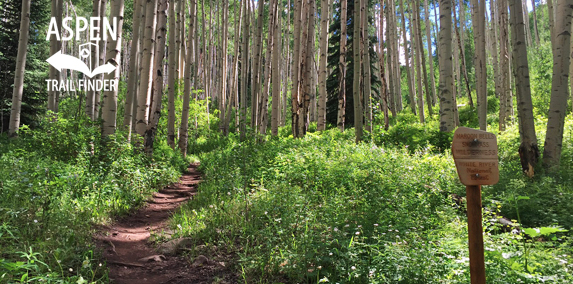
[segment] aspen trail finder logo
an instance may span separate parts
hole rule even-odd
[[[107,40],[108,34],[113,40],[117,40],[117,19],[114,17],[111,24],[107,18],[91,17],[88,24],[88,19],[82,17],[78,17],[75,22],[75,34],[70,25],[73,24],[71,17],[67,17],[62,20],[62,27],[66,32],[66,36],[60,37],[60,32],[55,18],[51,18],[49,28],[45,39],[49,41],[51,36],[55,36],[57,41],[69,41],[73,40],[80,41],[82,32],[87,32],[89,36],[89,42],[84,44],[79,45],[79,58],[58,51],[46,60],[53,67],[60,72],[64,69],[77,71],[84,74],[84,79],[74,80],[58,80],[48,79],[46,80],[48,91],[117,91],[118,79],[94,79],[95,76],[101,74],[109,74],[117,69],[117,67],[109,63],[99,66],[92,66],[92,61],[97,65],[99,61],[99,44],[101,40]]]

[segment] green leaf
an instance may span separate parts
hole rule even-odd
[[[524,228],[523,231],[532,238],[540,235],[540,231],[539,228]]]
[[[518,195],[517,200],[528,200],[531,199],[527,196],[519,196]]]
[[[560,227],[541,227],[540,230],[540,234],[545,236],[559,232],[565,232],[569,231]]]

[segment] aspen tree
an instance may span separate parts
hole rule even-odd
[[[20,126],[20,120],[22,99],[24,84],[24,78],[28,43],[30,24],[30,8],[31,0],[22,0],[22,9],[20,22],[18,50],[16,62],[16,66],[13,89],[12,103],[9,127],[9,134],[12,136],[16,136]]]
[[[452,132],[455,126],[454,108],[458,107],[454,103],[453,93],[452,60],[452,41],[451,37],[452,33],[452,26],[451,0],[440,0],[439,5],[440,20],[439,43],[439,66],[440,70],[439,85],[440,109],[440,131],[445,132]]]
[[[511,105],[508,101],[512,100],[511,94],[510,75],[511,69],[509,60],[511,56],[509,52],[509,41],[508,20],[508,16],[507,12],[508,8],[508,4],[507,0],[497,0],[498,4],[499,22],[500,62],[500,95],[500,111],[499,118],[500,130],[505,130],[505,124],[509,120]]]
[[[259,105],[259,133],[262,135],[266,135],[266,131],[268,123],[268,100],[270,87],[271,77],[271,61],[272,52],[274,48],[274,28],[275,16],[274,2],[277,0],[271,0],[269,7],[269,32],[267,40],[267,48],[265,58],[266,58],[264,66],[262,81],[264,86]]]
[[[93,120],[99,119],[100,114],[101,110],[102,96],[102,92],[96,90],[94,97],[94,107]],[[100,0],[101,2],[99,9],[100,9],[99,14],[100,21],[99,22],[100,33],[103,35],[104,30],[103,21],[106,15],[107,0]],[[99,52],[99,58],[96,59],[100,66],[103,65],[106,57],[106,46],[107,42],[102,39],[98,44]],[[94,76],[94,79],[101,79],[105,76],[102,74]],[[96,65],[91,65],[94,66]]]
[[[569,53],[570,49],[571,25],[571,21],[573,9],[573,4],[568,0],[557,0],[557,7],[554,25],[554,29],[553,66],[552,87],[547,126],[547,132],[544,145],[543,164],[550,172],[555,172],[559,169],[563,139],[564,125],[567,107],[567,101],[569,96],[568,89],[569,69],[570,57]]]
[[[176,81],[178,78],[178,65],[177,61],[179,56],[179,50],[178,52],[179,43],[176,41],[179,39],[179,35],[176,22],[177,16],[175,12],[175,1],[171,0],[169,4],[169,29],[168,66],[168,121],[167,126],[168,130],[167,137],[167,144],[173,149],[175,149],[175,103],[176,85]]]
[[[137,120],[136,129],[137,134],[143,137],[149,122],[149,112],[151,100],[153,59],[155,42],[155,28],[157,23],[157,19],[156,15],[157,11],[157,4],[158,0],[147,0],[145,16],[146,17],[145,26],[144,45],[143,45],[141,65],[142,67],[140,78],[141,79],[138,92],[138,107],[136,119]]]
[[[120,76],[121,50],[123,37],[122,30],[124,15],[124,0],[111,0],[110,5],[110,16],[118,19],[117,34],[115,41],[112,37],[108,37],[106,56],[107,58],[105,63],[114,65],[117,68],[112,72],[104,75],[104,80],[120,80]],[[102,114],[103,122],[102,135],[107,136],[115,133],[117,122],[117,114],[118,88],[113,89],[115,90],[103,91],[103,99]]]
[[[379,42],[379,62],[381,87],[380,88],[380,94],[382,106],[382,110],[384,115],[384,129],[387,130],[389,126],[388,107],[388,90],[385,71],[384,46],[385,44],[383,35],[384,27],[384,4],[385,0],[380,0],[379,30],[378,36]]]
[[[223,0],[222,7],[222,28],[223,30],[222,35],[222,39],[221,70],[221,96],[220,103],[221,107],[220,112],[220,129],[222,133],[225,133],[225,124],[223,123],[226,119],[226,113],[225,108],[227,103],[226,98],[227,100],[227,72],[228,74],[227,68],[228,62],[227,62],[228,29],[228,0]]]
[[[191,0],[190,5],[191,12],[190,15],[190,22],[188,38],[188,47],[191,49],[186,52],[186,63],[184,81],[183,105],[179,135],[179,147],[183,155],[186,156],[187,152],[188,139],[190,99],[192,89],[195,79],[193,72],[194,68],[193,69],[194,59],[193,57],[194,53],[194,38],[196,35],[195,19],[196,15],[197,0]]]
[[[249,14],[248,1],[243,1],[244,9],[243,7],[244,15],[243,30],[241,54],[241,81],[240,104],[240,138],[242,142],[245,138],[246,134],[247,94],[248,61],[249,61],[248,53],[249,39]]]
[[[163,81],[163,74],[165,49],[167,29],[167,9],[168,5],[167,0],[159,0],[158,4],[158,8],[156,36],[156,45],[154,58],[153,87],[153,98],[151,106],[151,112],[145,135],[145,152],[150,156],[151,156],[157,128],[161,114],[163,93],[164,88]]]
[[[280,69],[281,45],[281,32],[280,27],[281,15],[279,0],[274,0],[274,4],[271,8],[275,10],[274,21],[272,26],[274,38],[274,47],[272,51],[272,111],[271,132],[273,136],[278,136],[278,130],[281,100],[280,101],[281,90],[280,73]],[[286,96],[286,92],[284,95]]]
[[[330,5],[329,0],[321,0],[321,13],[320,17],[321,21],[320,52],[319,80],[319,90],[318,109],[318,113],[317,130],[321,131],[325,130],[326,126],[326,102],[327,92],[326,88],[327,68],[328,42],[329,12]]]
[[[536,10],[535,0],[531,0],[533,16],[534,29],[536,45],[539,46],[540,44],[540,39],[538,29],[537,13]]]
[[[254,83],[251,88],[251,127],[257,128],[258,112],[258,104],[260,96],[260,79],[262,70],[260,69],[261,65],[261,56],[263,44],[263,21],[264,1],[260,0],[257,3],[258,12],[257,21],[257,26],[254,40],[255,50],[254,48],[253,67]]]
[[[238,118],[239,110],[238,105],[239,101],[238,97],[239,91],[237,87],[238,83],[238,74],[239,54],[239,50],[241,35],[241,25],[242,17],[243,5],[239,5],[239,10],[235,5],[235,15],[234,52],[233,54],[234,58],[232,65],[231,86],[230,94],[233,107],[235,106],[236,120],[237,124],[239,120]],[[225,117],[225,128],[224,133],[226,136],[229,132],[229,127],[231,115],[232,107],[230,106],[227,110],[227,114]]]
[[[395,85],[400,83],[395,80],[395,66],[394,68],[395,61],[395,57],[393,37],[393,24],[392,9],[393,3],[388,2],[388,5],[386,11],[386,35],[387,39],[386,43],[388,58],[388,67],[389,87],[388,100],[389,108],[394,118],[397,114],[396,99],[396,92]]]
[[[371,133],[372,131],[372,124],[373,116],[372,118],[371,95],[371,72],[370,59],[369,48],[368,25],[368,19],[367,0],[363,0],[361,3],[361,51],[363,60],[362,64],[363,72],[362,96],[363,104],[363,112],[365,124],[365,130]]]
[[[340,131],[344,131],[345,127],[345,119],[346,97],[346,85],[345,81],[346,75],[346,55],[347,49],[346,45],[347,39],[347,0],[340,0],[341,10],[341,28],[340,47],[339,68],[340,72],[339,77],[339,90],[338,101],[337,122],[337,126]]]
[[[410,65],[410,54],[408,45],[408,41],[406,33],[407,29],[404,8],[404,4],[403,0],[400,0],[400,10],[402,25],[402,33],[404,53],[404,58],[406,66],[407,78],[408,93],[410,101],[410,107],[415,116],[416,114],[416,105],[415,96],[416,98],[415,89],[413,85],[412,69]]]
[[[353,27],[353,43],[352,47],[353,51],[353,63],[354,67],[353,92],[354,118],[354,125],[355,129],[356,143],[360,142],[362,139],[363,125],[362,127],[363,122],[362,103],[360,99],[361,71],[361,61],[360,52],[361,48],[360,41],[361,34],[360,32],[361,14],[362,0],[354,0]]]
[[[474,106],[473,100],[471,94],[469,79],[467,73],[464,46],[462,37],[459,29],[456,24],[454,28],[455,30],[455,36],[456,40],[454,40],[457,44],[460,56],[461,68],[465,83],[467,91],[468,99],[470,107],[473,108]],[[454,18],[454,22],[457,23],[455,8],[453,14]],[[460,26],[463,27],[463,17],[460,20]],[[460,4],[463,8],[463,1],[460,0]],[[454,65],[457,71],[460,69],[455,65]],[[454,52],[458,51],[453,47]],[[455,60],[455,61],[457,65],[457,60]],[[458,75],[458,80],[460,80]],[[463,28],[460,29],[463,31]]]
[[[124,118],[123,122],[124,128],[128,133],[128,140],[130,136],[133,117],[134,112],[130,111],[133,109],[134,99],[136,95],[136,89],[138,85],[138,70],[137,66],[139,55],[140,43],[140,37],[139,28],[141,20],[142,8],[142,4],[144,0],[137,0],[133,2],[134,8],[132,35],[132,42],[130,47],[129,70],[126,97],[124,107]]]
[[[475,51],[474,61],[476,81],[477,106],[478,112],[478,117],[480,129],[485,131],[487,128],[487,79],[486,58],[485,53],[486,49],[485,44],[485,0],[471,0],[472,6],[472,22],[474,29],[474,37]]]
[[[423,44],[420,31],[419,22],[418,3],[413,3],[412,19],[412,23],[411,29],[413,30],[412,34],[414,35],[413,46],[414,44],[413,52],[413,56],[415,61],[417,77],[417,83],[418,113],[421,124],[425,122],[424,110],[424,106],[422,84],[422,78],[426,79],[425,72],[425,63],[424,66],[424,74],[422,74],[422,63],[421,58],[423,58]],[[427,80],[423,80],[426,82],[426,94],[428,94],[428,89]]]
[[[513,68],[516,85],[519,123],[519,128],[521,143],[519,147],[519,151],[522,168],[528,175],[533,176],[534,172],[533,169],[538,161],[539,153],[535,131],[529,76],[529,70],[525,40],[523,17],[521,1],[515,0],[510,0],[509,5],[511,16],[511,28],[513,51],[512,57]],[[502,9],[508,7],[504,5],[504,7]]]
[[[96,99],[94,90],[86,90],[86,101],[85,110],[86,114],[91,120],[95,120],[95,111]],[[94,69],[98,62],[97,51],[94,47],[91,50],[91,55],[89,59],[90,68]],[[101,0],[94,0],[93,3],[92,13],[91,17],[99,17],[100,10]],[[99,33],[100,29],[95,29],[93,32],[96,37],[100,37]],[[91,42],[99,46],[99,42],[95,40]],[[95,81],[97,78],[91,78],[90,81]]]
[[[427,93],[427,102],[429,114],[431,116],[433,115],[433,111],[432,106],[434,105],[433,101],[436,96],[436,91],[435,78],[434,65],[432,48],[431,33],[430,16],[428,4],[428,0],[424,0],[425,20],[428,55],[430,69],[431,89],[431,95]]]

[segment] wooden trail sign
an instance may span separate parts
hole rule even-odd
[[[460,127],[455,131],[452,146],[452,152],[460,180],[465,185],[489,185],[496,184],[499,180],[498,157],[497,140],[494,134],[479,130],[464,127]]]
[[[499,179],[497,140],[494,134],[487,132],[464,127],[460,127],[455,131],[452,146],[452,152],[460,180],[466,187],[467,212],[468,220],[468,232],[471,284],[485,284],[486,282],[483,240],[482,215],[481,190],[481,185],[492,185],[497,183]]]

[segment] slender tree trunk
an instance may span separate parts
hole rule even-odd
[[[263,21],[264,1],[259,1],[257,4],[258,11],[257,24],[257,30],[255,34],[254,43],[255,45],[253,61],[253,71],[254,79],[253,84],[251,88],[251,126],[255,132],[256,131],[258,118],[258,101],[260,97],[260,90],[261,64],[261,56],[263,44]]]
[[[85,110],[86,114],[91,120],[95,119],[96,92],[93,90],[86,90],[86,106]],[[89,58],[89,66],[91,70],[95,69],[99,58],[97,57],[98,49],[92,47],[90,51],[91,51],[91,55]],[[93,3],[92,13],[92,17],[99,18],[100,9],[101,3],[102,5],[102,0],[94,0]],[[93,33],[95,37],[100,37],[101,39],[100,32],[100,28],[94,29]],[[92,44],[99,46],[99,41],[93,40]],[[95,82],[97,76],[88,80]]]
[[[223,0],[222,7],[222,25],[223,33],[222,31],[221,67],[221,84],[220,115],[220,130],[224,135],[226,132],[225,125],[224,121],[226,120],[226,112],[225,108],[227,104],[227,73],[227,69],[228,61],[227,63],[228,35],[228,0]]]
[[[16,66],[13,90],[12,103],[9,127],[9,133],[11,136],[15,136],[19,130],[22,99],[26,59],[30,25],[30,8],[31,0],[22,0],[22,9],[20,23],[18,51],[16,62]]]
[[[362,91],[363,111],[365,126],[365,130],[370,133],[372,132],[372,122],[371,93],[371,66],[369,49],[368,24],[368,19],[367,0],[363,0],[361,3],[361,51],[363,60],[362,65],[363,70],[362,86],[363,90]]]
[[[110,5],[110,16],[113,18],[117,18],[117,37],[115,41],[112,37],[108,37],[106,56],[107,58],[105,63],[114,65],[117,68],[112,72],[104,75],[104,80],[117,80],[118,83],[120,79],[121,50],[123,37],[122,30],[124,15],[124,0],[111,0]],[[102,135],[107,136],[115,133],[117,121],[117,112],[118,88],[103,92],[103,99],[102,114],[103,122]]]
[[[507,0],[498,0],[499,28],[500,34],[499,38],[500,46],[500,115],[499,122],[501,130],[505,130],[505,125],[508,120],[509,122],[512,105],[508,102],[512,101],[511,90],[510,77],[509,75],[511,71],[510,64],[508,22],[508,16],[507,12],[508,8],[508,4]]]
[[[185,68],[184,84],[183,105],[181,121],[179,133],[179,148],[184,156],[186,156],[188,143],[189,120],[190,98],[195,78],[193,73],[194,69],[193,65],[195,61],[193,57],[194,53],[194,38],[196,35],[195,23],[197,2],[196,0],[191,0],[190,5],[191,12],[190,15],[190,22],[188,38],[187,37],[189,49],[186,53],[186,61],[187,65]]]
[[[321,131],[325,130],[326,126],[326,108],[327,92],[326,88],[327,68],[328,42],[329,13],[330,1],[328,0],[321,0],[321,25],[320,48],[320,55],[319,78],[319,92],[318,111],[318,115],[317,130]]]
[[[412,16],[414,33],[413,31],[412,34],[415,35],[414,46],[415,55],[414,56],[416,67],[417,78],[418,96],[418,110],[419,118],[421,123],[425,123],[424,108],[423,94],[422,85],[423,78],[425,83],[425,90],[429,99],[429,90],[427,82],[427,77],[425,63],[426,62],[422,63],[422,59],[424,58],[423,49],[423,41],[422,41],[420,24],[418,8],[418,3],[414,3],[413,6]],[[424,70],[422,75],[422,69]]]
[[[514,73],[516,85],[519,123],[519,129],[521,141],[519,152],[523,171],[529,174],[527,175],[533,176],[534,172],[533,170],[537,162],[539,155],[539,151],[536,137],[530,86],[528,61],[525,40],[523,17],[521,1],[515,0],[509,0],[511,15],[511,29],[513,48],[513,55]],[[500,7],[506,11],[505,7]],[[505,0],[500,1],[505,2]]]
[[[389,89],[388,98],[389,108],[394,118],[397,114],[396,99],[396,89],[395,85],[400,83],[396,79],[395,71],[396,69],[394,65],[395,61],[394,41],[393,32],[393,10],[392,8],[393,4],[388,3],[386,11],[386,35],[387,39],[386,44],[388,59],[388,65]]]
[[[379,57],[380,79],[381,83],[380,92],[381,101],[382,105],[382,109],[384,116],[384,128],[386,131],[389,127],[388,106],[388,94],[387,83],[385,73],[384,45],[385,45],[383,34],[384,28],[384,4],[385,0],[380,0],[380,5],[379,26],[380,26],[378,35],[379,43]]]
[[[549,26],[551,42],[554,49],[555,47],[555,37],[556,37],[554,29],[554,14],[555,16],[554,9],[553,0],[547,0],[548,14],[549,22]]]
[[[272,111],[271,132],[273,136],[278,136],[278,131],[280,108],[281,101],[280,100],[281,91],[280,72],[280,65],[279,61],[281,56],[281,33],[280,26],[281,14],[279,2],[278,0],[274,0],[271,8],[275,10],[273,26],[274,43],[276,46],[272,50]]]
[[[485,0],[471,0],[472,6],[472,21],[474,29],[474,42],[476,53],[474,57],[474,61],[476,78],[476,89],[477,99],[478,117],[480,129],[485,131],[487,128],[487,75],[485,49]]]
[[[175,8],[175,1],[171,0],[169,4],[169,36],[168,59],[169,63],[168,65],[169,69],[168,74],[168,128],[167,141],[169,146],[173,149],[175,149],[175,108],[176,82],[178,78],[178,69],[179,45],[178,41],[180,36],[178,31],[176,22],[177,16]]]
[[[146,19],[145,24],[145,43],[143,47],[141,66],[142,64],[141,80],[138,95],[138,104],[136,131],[142,138],[145,134],[146,129],[149,122],[149,112],[151,100],[152,82],[152,77],[155,36],[155,29],[157,22],[156,14],[157,12],[157,4],[158,0],[148,0],[146,4],[146,11],[145,15]]]
[[[465,53],[462,40],[460,34],[457,24],[454,28],[456,33],[456,40],[460,54],[461,61],[460,59],[460,61],[462,66],[461,67],[464,78],[467,91],[468,99],[470,107],[473,108],[474,106],[473,100],[471,94],[471,90],[469,80],[467,73],[466,63],[465,58]],[[453,14],[454,16],[454,21],[457,22],[456,18],[455,17],[455,10]],[[463,22],[460,18],[460,26],[461,24],[462,26]],[[463,5],[463,2],[461,2],[461,5]],[[457,60],[456,63],[457,65]]]
[[[153,87],[153,98],[151,108],[150,120],[145,133],[145,152],[150,156],[152,155],[153,145],[159,121],[161,115],[163,92],[164,88],[163,81],[163,73],[165,49],[167,29],[167,16],[168,0],[159,0],[158,7],[158,22],[156,32],[156,45],[154,58]]]
[[[135,0],[133,4],[135,10],[133,18],[132,37],[132,43],[130,47],[129,70],[126,97],[124,107],[124,117],[123,122],[124,130],[128,131],[128,140],[130,140],[133,117],[135,113],[132,111],[135,99],[138,82],[138,71],[137,64],[139,56],[140,44],[140,37],[139,28],[141,19],[143,0]]]
[[[400,46],[400,37],[398,33],[398,22],[395,7],[394,5],[391,5],[392,11],[391,16],[392,14],[392,22],[393,26],[392,33],[393,38],[392,42],[394,43],[394,63],[393,65],[395,69],[394,74],[396,83],[394,84],[395,88],[395,95],[396,111],[400,113],[403,109],[403,101],[401,83],[401,64],[400,57],[401,59]],[[404,46],[406,45],[404,42]]]
[[[557,11],[555,19],[555,42],[553,56],[553,74],[551,98],[548,117],[546,138],[545,140],[543,158],[543,165],[551,172],[555,172],[559,169],[563,139],[564,125],[567,107],[567,101],[569,97],[568,89],[569,69],[570,58],[569,51],[570,51],[571,23],[573,4],[568,0],[557,0]]]
[[[404,4],[403,0],[400,0],[400,9],[402,24],[402,33],[404,52],[404,58],[406,66],[408,87],[408,93],[410,101],[410,105],[412,112],[416,116],[416,103],[415,99],[416,95],[415,93],[415,89],[413,85],[412,69],[410,66],[410,54],[408,44],[408,39],[406,33],[407,29],[404,8]]]
[[[293,41],[293,50],[292,73],[293,78],[292,79],[291,100],[292,106],[291,113],[292,111],[292,127],[293,137],[300,137],[296,134],[298,133],[297,128],[299,113],[299,106],[300,96],[299,92],[300,88],[300,83],[299,79],[300,75],[301,42],[302,15],[302,11],[303,5],[302,0],[296,0],[294,10],[294,27],[293,32],[294,36]]]
[[[308,128],[308,120],[311,98],[312,75],[313,69],[312,65],[314,52],[313,53],[314,39],[313,41],[315,22],[314,15],[315,7],[315,3],[313,0],[309,0],[304,6],[302,17],[306,16],[302,26],[303,30],[301,40],[301,59],[300,68],[302,76],[299,77],[303,95],[299,104],[300,108],[299,109],[297,137],[304,137]]]
[[[240,138],[242,142],[245,139],[246,135],[246,124],[247,94],[247,90],[248,66],[249,56],[248,58],[249,46],[249,9],[247,1],[243,1],[244,9],[243,7],[244,12],[243,35],[242,39],[241,62],[241,89],[240,106],[241,110],[240,127]]]
[[[360,99],[361,71],[361,60],[360,53],[361,49],[360,42],[361,34],[360,30],[361,14],[362,0],[354,0],[353,29],[353,43],[352,47],[353,51],[353,63],[354,67],[353,92],[354,118],[354,123],[356,139],[356,144],[362,140],[363,125],[362,127],[363,122],[362,103]]]
[[[239,91],[237,87],[238,77],[239,50],[241,35],[241,28],[243,5],[240,5],[240,8],[235,10],[235,33],[234,54],[233,52],[234,60],[232,66],[231,91],[230,93],[234,106],[237,106],[239,102],[238,97]],[[231,115],[232,107],[227,108],[227,114],[225,118],[225,135],[229,134],[229,127]],[[239,121],[238,117],[239,109],[238,107],[235,108],[236,118],[236,122]]]
[[[434,65],[432,49],[431,32],[430,16],[428,4],[428,0],[424,0],[425,19],[426,29],[426,35],[428,51],[428,56],[430,69],[431,89],[431,96],[427,92],[427,104],[430,117],[433,115],[433,111],[432,106],[434,105],[433,98],[436,97],[435,74],[434,69]]]
[[[452,31],[451,24],[452,26],[451,0],[440,0],[439,4],[440,20],[439,45],[439,66],[440,70],[439,83],[440,109],[440,131],[445,132],[452,132],[455,126],[454,109],[458,107],[454,104],[453,92],[452,61],[452,38],[451,40]]]
[[[538,30],[538,26],[536,9],[535,0],[531,0],[533,14],[534,20],[534,29],[536,45],[539,46],[540,44],[540,39]]]
[[[102,91],[95,91],[94,108],[93,120],[99,119],[102,108],[101,106],[102,102]],[[103,19],[106,15],[107,0],[101,0],[99,15],[100,20],[99,22],[100,34],[104,35],[103,34],[104,30],[103,23]],[[106,57],[106,46],[107,42],[103,40],[103,36],[102,39],[99,43],[99,59],[96,59],[100,66],[103,65]],[[97,79],[101,79],[105,76],[103,75],[97,75],[93,78]]]
[[[339,88],[338,101],[337,122],[337,126],[340,131],[344,131],[345,127],[345,119],[346,97],[346,85],[345,81],[346,75],[346,53],[347,49],[346,45],[347,39],[347,0],[340,0],[341,10],[341,28],[340,47],[339,68],[340,72],[339,77]]]
[[[56,24],[59,30],[61,30],[62,24],[61,26],[62,21],[61,14],[57,12],[59,12],[59,7],[62,0],[52,0],[51,11],[51,17],[56,19]],[[58,106],[58,101],[59,91],[49,90],[48,93],[48,111],[52,111],[56,113]],[[57,39],[55,35],[51,35],[49,41],[50,39],[50,55],[54,54],[61,49],[61,42]],[[53,66],[49,66],[49,80],[59,80],[59,72]]]
[[[271,67],[272,59],[271,61],[272,52],[275,48],[274,43],[274,26],[276,21],[275,16],[275,2],[278,0],[271,0],[269,7],[269,32],[267,40],[267,49],[266,51],[264,68],[263,85],[264,85],[260,103],[259,108],[260,119],[259,124],[259,131],[262,136],[266,135],[266,131],[268,123],[268,101],[272,71]],[[273,96],[274,99],[274,93]]]

